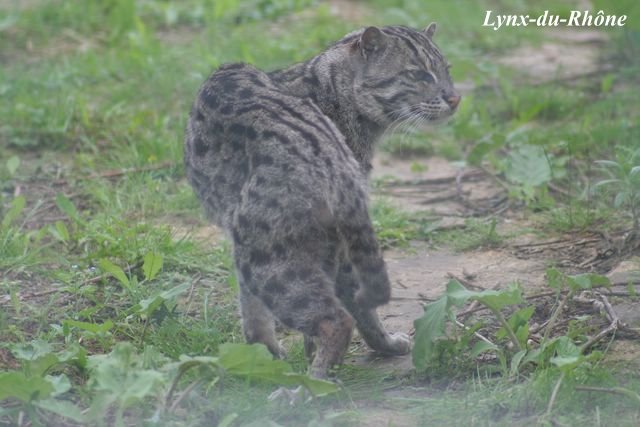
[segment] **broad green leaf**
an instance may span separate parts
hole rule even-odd
[[[491,343],[490,343],[483,341],[478,341],[473,347],[470,353],[471,357],[475,358],[476,357],[480,354],[487,351],[499,351],[499,347]]]
[[[76,343],[73,343],[59,353],[56,354],[61,363],[71,363],[83,369],[87,366],[87,351],[83,347]]]
[[[190,369],[195,366],[200,365],[206,365],[219,366],[219,358],[211,356],[189,356],[183,354],[179,356],[179,362],[176,364],[171,364],[177,366],[179,370],[186,370]]]
[[[557,357],[577,357],[581,355],[581,351],[579,347],[577,347],[569,337],[565,336],[559,336],[556,342],[555,349]]]
[[[39,339],[35,339],[28,343],[22,344],[16,344],[10,345],[11,353],[17,358],[23,360],[33,360],[46,355],[53,352],[53,348],[49,342]]]
[[[611,283],[609,279],[605,276],[600,275],[591,273],[587,273],[578,275],[571,276],[567,276],[567,283],[571,289],[575,291],[582,289],[590,289],[598,287],[610,287]]]
[[[480,165],[485,155],[492,151],[502,147],[504,141],[496,140],[482,140],[475,145],[471,150],[467,156],[467,160],[470,165]]]
[[[425,306],[425,314],[421,318],[414,320],[415,334],[412,355],[414,365],[418,371],[424,371],[429,363],[435,355],[435,343],[438,338],[445,335],[445,322],[448,316],[448,298],[445,296]]]
[[[20,195],[12,200],[10,207],[7,212],[6,212],[2,222],[2,227],[7,228],[19,217],[24,209],[26,204],[26,200],[24,196]]]
[[[48,399],[40,400],[34,403],[34,405],[42,409],[72,420],[78,423],[84,423],[87,421],[82,412],[82,409],[68,401],[51,398]]]
[[[565,282],[566,276],[555,268],[550,268],[546,270],[546,274],[548,285],[553,289],[557,290],[561,290]]]
[[[313,378],[306,375],[289,372],[284,375],[294,384],[301,384],[311,392],[315,396],[323,396],[337,392],[339,389],[338,385],[332,382]]]
[[[149,252],[144,256],[143,271],[146,280],[151,280],[156,277],[156,276],[161,269],[163,264],[163,259],[162,255],[154,252]]]
[[[112,329],[114,325],[112,321],[108,320],[101,324],[79,321],[69,319],[62,322],[69,327],[74,327],[93,333],[98,334],[102,334],[107,332]]]
[[[585,361],[584,356],[557,356],[550,359],[550,362],[559,368],[563,370],[571,370],[583,362]]]
[[[511,360],[510,375],[514,376],[518,373],[523,359],[526,355],[527,354],[527,350],[520,350],[513,356]]]
[[[640,165],[636,166],[635,166],[630,170],[629,175],[630,176],[632,177],[638,174],[640,174]]]
[[[53,353],[48,353],[28,362],[25,362],[25,367],[28,368],[27,372],[32,376],[44,376],[44,374],[52,368],[60,363],[60,361],[57,355]]]
[[[499,310],[505,306],[523,303],[522,290],[518,284],[514,283],[510,284],[506,289],[500,290],[487,290],[479,292],[473,291],[469,291],[456,280],[452,280],[448,283],[446,295],[455,305],[461,305],[470,300],[476,300],[493,310]]]
[[[57,396],[61,394],[65,393],[71,389],[71,384],[68,377],[64,374],[56,375],[57,376],[49,375],[45,376],[45,379],[50,382],[53,388],[52,396]]]
[[[544,348],[537,348],[535,349],[529,350],[524,358],[521,362],[521,364],[532,363],[539,364],[542,362],[542,358],[544,355]]]
[[[63,242],[68,242],[70,239],[70,234],[65,224],[61,221],[56,221],[55,225],[54,226],[51,230],[52,233],[54,237]]]
[[[29,402],[33,400],[42,399],[46,398],[53,392],[54,388],[50,382],[41,377],[26,377],[23,372],[14,371],[8,372],[0,373],[0,401],[9,398],[15,398],[25,402]]]
[[[617,193],[614,199],[614,200],[613,204],[614,208],[618,208],[622,206],[622,204],[626,202],[628,199],[628,193],[624,191],[620,191],[622,192]]]
[[[144,317],[150,317],[155,311],[155,310],[167,301],[174,298],[189,289],[191,285],[187,283],[184,283],[166,291],[161,292],[143,300],[138,303],[138,308],[135,312]]]
[[[271,354],[264,345],[260,344],[249,345],[245,344],[225,343],[219,347],[219,365],[231,374],[256,380],[262,380],[286,386],[304,385],[312,394],[320,396],[338,391],[338,386],[330,382],[311,378],[306,375],[294,373],[289,364],[281,360],[274,360]]]
[[[136,354],[134,346],[127,342],[117,344],[110,354],[93,356],[89,358],[89,366],[91,370],[91,374],[89,382],[92,388],[100,394],[99,398],[116,401],[125,409],[141,401],[147,397],[156,394],[165,379],[164,375],[158,370],[142,369],[140,356]]]
[[[535,309],[532,305],[518,310],[511,315],[507,322],[508,324],[515,333],[521,346],[525,347],[529,336],[529,327],[528,322],[532,315]],[[506,331],[502,326],[495,335],[501,339],[507,336]]]
[[[19,167],[21,162],[19,157],[14,155],[8,159],[6,163],[6,167],[8,171],[10,176],[14,176],[17,171]]]
[[[507,166],[505,172],[507,179],[512,182],[522,184],[528,187],[536,187],[551,180],[551,171],[547,157],[543,148],[539,146],[529,145],[521,145],[515,149],[510,153],[506,163]]]
[[[272,355],[264,345],[256,344],[249,345],[245,344],[226,343],[219,346],[219,363],[226,371],[232,374],[257,379],[265,379],[270,380],[281,375],[286,372],[292,372],[290,367],[285,361],[279,360],[274,360]]]
[[[123,269],[113,263],[107,259],[103,259],[99,261],[99,265],[100,269],[116,278],[125,288],[130,290],[131,286],[130,282]]]
[[[56,204],[60,211],[67,215],[71,219],[77,222],[83,222],[73,202],[62,193],[58,193],[56,196]]]

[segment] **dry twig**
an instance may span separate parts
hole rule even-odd
[[[594,306],[604,311],[607,317],[610,322],[609,326],[593,337],[589,339],[586,343],[581,346],[581,350],[583,353],[595,344],[611,333],[615,333],[620,327],[625,325],[620,320],[612,306],[605,296],[597,292],[593,294],[596,298],[593,301]]]

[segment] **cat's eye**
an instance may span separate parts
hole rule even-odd
[[[436,80],[434,76],[431,72],[424,70],[415,70],[411,72],[411,76],[414,80],[419,81],[424,81],[428,83],[435,83]]]

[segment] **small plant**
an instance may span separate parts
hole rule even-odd
[[[445,294],[439,299],[425,306],[425,315],[414,322],[416,331],[414,348],[412,353],[414,364],[418,371],[423,371],[434,363],[444,348],[448,351],[453,348],[461,352],[469,351],[469,355],[472,359],[485,352],[494,352],[499,359],[502,370],[512,376],[518,374],[523,366],[530,363],[539,366],[547,366],[551,363],[557,366],[564,366],[571,361],[572,366],[597,356],[587,356],[583,353],[590,347],[585,344],[580,346],[566,335],[552,337],[550,334],[564,305],[577,291],[611,285],[606,277],[593,274],[567,276],[554,269],[547,270],[548,285],[559,294],[564,293],[563,298],[557,305],[544,329],[542,340],[535,346],[530,342],[529,321],[534,311],[534,306],[525,305],[521,287],[515,283],[502,290],[487,290],[480,292],[467,290],[458,280],[451,280],[448,284]],[[476,333],[478,326],[469,328],[457,321],[454,308],[462,306],[469,301],[475,301],[488,309],[499,323],[500,328],[495,335],[495,342]],[[459,343],[471,343],[470,333],[479,338],[470,350]],[[504,313],[508,308],[512,312],[507,318]],[[463,328],[462,335],[458,331],[459,326]]]
[[[374,202],[371,210],[373,219],[373,225],[377,235],[379,242],[383,248],[388,248],[396,246],[402,247],[406,247],[411,240],[415,240],[427,238],[437,227],[437,224],[423,219],[406,212],[399,210],[383,199],[379,199]]]
[[[281,360],[275,360],[262,344],[221,344],[217,357],[203,356],[194,357],[183,355],[174,363],[152,346],[148,346],[139,353],[132,344],[125,342],[116,344],[111,353],[88,356],[86,350],[75,344],[62,351],[55,351],[49,343],[37,340],[30,343],[12,346],[13,355],[22,362],[23,370],[0,373],[0,402],[6,403],[7,398],[17,403],[0,414],[14,416],[22,412],[36,425],[40,425],[52,412],[62,418],[92,425],[105,425],[108,418],[114,415],[113,425],[123,426],[126,412],[140,410],[140,404],[153,402],[157,410],[157,417],[164,415],[174,406],[177,391],[182,388],[186,373],[194,368],[199,370],[194,385],[209,383],[208,387],[214,387],[225,374],[255,382],[263,382],[287,386],[302,386],[315,397],[337,392],[337,384],[311,378],[293,371],[289,364]],[[87,387],[90,392],[89,410],[83,411],[80,406],[68,400],[68,392],[79,388],[61,371],[70,366],[74,366],[88,376]]]
[[[617,161],[609,160],[599,160],[595,162],[609,178],[601,180],[593,186],[597,189],[605,186],[613,189],[615,193],[613,204],[615,209],[625,208],[629,209],[633,220],[633,235],[638,236],[640,232],[640,149],[633,150],[625,147],[620,147],[618,152]]]
[[[483,247],[495,247],[500,245],[503,241],[505,236],[497,232],[497,220],[493,218],[486,220],[472,218],[465,220],[464,229],[456,229],[441,231],[436,231],[434,240],[439,243],[450,245],[457,251],[467,251]]]

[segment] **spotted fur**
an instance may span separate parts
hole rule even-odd
[[[190,115],[185,140],[185,161],[187,176],[210,218],[225,230],[231,239],[239,283],[243,330],[248,342],[263,342],[274,355],[283,355],[274,333],[274,315],[283,325],[303,332],[308,356],[315,352],[310,374],[325,378],[328,369],[342,360],[355,325],[370,348],[384,354],[404,354],[411,348],[407,335],[387,333],[374,310],[390,300],[390,283],[368,212],[367,177],[376,140],[395,124],[410,121],[439,121],[453,114],[460,99],[453,89],[446,61],[432,40],[435,24],[422,31],[396,26],[364,29],[351,33],[316,57],[283,70],[266,73],[246,64],[226,64],[209,77],[200,89]]]

